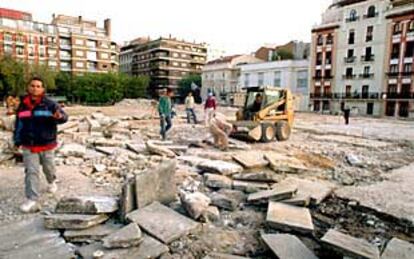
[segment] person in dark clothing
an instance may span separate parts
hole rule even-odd
[[[25,192],[27,200],[20,208],[25,213],[36,211],[40,209],[37,201],[39,197],[40,164],[49,184],[48,192],[53,193],[57,191],[56,178],[56,171],[54,163],[54,150],[57,145],[57,124],[65,123],[68,119],[68,117],[58,104],[45,96],[45,89],[42,79],[37,77],[33,77],[28,87],[28,94],[22,98],[16,113],[16,121],[13,139],[14,143],[17,148],[22,148],[23,154],[23,161],[25,169]]]
[[[349,123],[350,112],[350,108],[347,106],[345,106],[343,110],[344,120],[345,118],[345,124],[348,125]]]
[[[259,93],[257,93],[255,97],[255,101],[253,103],[247,110],[247,120],[251,120],[254,116],[256,113],[260,111],[262,106],[263,96]]]
[[[160,97],[159,99],[158,110],[160,117],[160,134],[162,138],[162,140],[166,140],[166,133],[171,129],[172,125],[172,120],[171,116],[172,110],[171,100],[167,93],[167,89],[161,89],[159,92]]]

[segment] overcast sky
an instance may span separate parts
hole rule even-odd
[[[125,0],[107,1],[74,0],[0,0],[0,7],[8,8],[31,12],[34,20],[38,20],[42,22],[50,22],[53,13],[77,16],[81,15],[87,19],[96,20],[101,28],[105,18],[112,18],[113,40],[119,43],[142,36],[149,36],[154,38],[171,34],[180,39],[184,39],[189,41],[206,42],[225,50],[227,54],[248,53],[253,51],[265,43],[275,43],[282,44],[292,40],[310,41],[310,32],[313,25],[320,22],[321,13],[328,7],[332,0],[247,0],[243,1],[227,0],[156,0],[127,1]]]

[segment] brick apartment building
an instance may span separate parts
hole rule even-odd
[[[96,22],[86,20],[81,17],[74,17],[62,15],[54,16],[51,23],[34,22],[30,13],[7,9],[0,8],[0,56],[8,55],[20,61],[30,64],[45,65],[52,69],[59,71],[66,71],[74,73],[95,72],[105,73],[109,71],[118,71],[119,62],[118,60],[119,52],[116,43],[111,41],[111,22],[108,18],[104,23],[104,28],[98,28]]]
[[[168,87],[174,89],[178,88],[178,82],[184,77],[190,74],[201,74],[203,66],[205,65],[207,56],[207,50],[205,45],[178,40],[174,38],[162,38],[154,40],[146,38],[139,38],[122,47],[120,57],[122,67],[125,72],[134,75],[145,75],[150,77],[150,85],[149,94],[155,95],[155,90],[161,87]],[[127,65],[130,63],[130,67]]]

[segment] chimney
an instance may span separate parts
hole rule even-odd
[[[78,20],[80,24],[82,21],[82,16],[78,16]]]
[[[111,19],[107,18],[109,19],[105,19],[104,22],[104,27],[106,34],[106,36],[111,37]]]

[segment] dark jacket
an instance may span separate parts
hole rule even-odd
[[[16,122],[14,134],[14,142],[16,146],[43,146],[56,143],[57,133],[57,124],[65,123],[68,119],[67,114],[61,109],[59,105],[47,97],[43,97],[39,104],[37,104],[31,111],[23,101],[25,96],[20,103],[16,115]],[[54,119],[53,114],[58,110],[63,116],[59,119]]]

